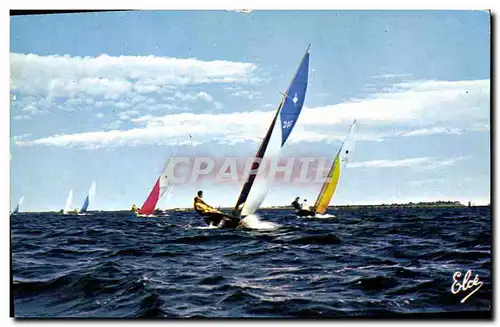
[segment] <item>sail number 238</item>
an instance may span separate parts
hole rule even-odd
[[[290,128],[293,124],[293,120],[288,120],[290,121],[283,121],[283,129],[285,129]]]

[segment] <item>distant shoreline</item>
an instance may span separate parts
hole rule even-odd
[[[423,202],[417,203],[391,204],[377,204],[369,205],[371,204],[353,205],[337,205],[327,207],[330,209],[340,208],[345,209],[374,208],[424,208],[441,207],[456,208],[458,207],[463,208],[468,206],[461,203],[457,201],[455,202],[440,202],[431,203]],[[294,210],[290,205],[283,205],[285,206],[279,206],[261,207],[258,209],[265,210]],[[167,211],[194,211],[194,208],[174,208],[172,209],[167,209]],[[234,209],[231,207],[220,207],[219,210],[227,211]],[[491,205],[489,204],[487,205],[473,205],[470,207],[487,207]]]
[[[382,208],[457,208],[466,208],[467,206],[457,201],[451,202],[437,201],[439,202],[429,202],[409,203],[399,204],[395,203],[391,204],[378,204],[344,205],[336,205],[327,207],[330,209],[348,209],[354,210],[359,209]],[[261,207],[260,210],[293,210],[290,204],[279,206]],[[179,212],[190,212],[195,210],[190,207],[188,208],[178,208],[160,209],[164,211]],[[108,211],[113,212],[130,212],[130,209],[108,210],[103,210],[96,209],[88,211],[90,212]],[[231,207],[218,207],[218,209],[226,212],[234,209]],[[472,208],[477,207],[490,207],[492,204],[487,204],[483,205],[471,205]],[[24,213],[36,213],[37,211],[24,211]],[[58,210],[54,211],[38,211],[40,212],[58,212]]]

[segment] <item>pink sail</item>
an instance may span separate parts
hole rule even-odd
[[[157,203],[160,197],[160,177],[155,184],[153,188],[148,197],[142,206],[139,211],[140,214],[149,215],[153,214],[154,211]]]

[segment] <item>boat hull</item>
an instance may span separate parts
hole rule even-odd
[[[240,219],[236,218],[236,217],[221,213],[214,213],[203,217],[204,220],[207,225],[219,226],[217,227],[221,228],[236,228],[240,226]]]
[[[300,210],[295,214],[299,217],[312,217],[310,216],[314,217],[315,216],[315,212],[308,210],[302,210],[302,209]]]

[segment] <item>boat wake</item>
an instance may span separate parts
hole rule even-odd
[[[303,216],[298,218],[305,218],[314,219],[312,218],[321,219],[327,219],[336,218],[336,216],[332,214],[317,214],[314,216]]]
[[[280,227],[281,225],[275,223],[263,221],[261,221],[259,216],[254,214],[248,216],[241,220],[241,223],[242,227],[246,228],[255,229],[265,229],[263,230],[272,229],[276,229]]]
[[[151,214],[137,214],[137,217],[142,218],[158,218],[159,216]]]
[[[218,227],[218,226],[211,224],[208,226],[200,226],[193,228],[196,229],[217,229]]]

